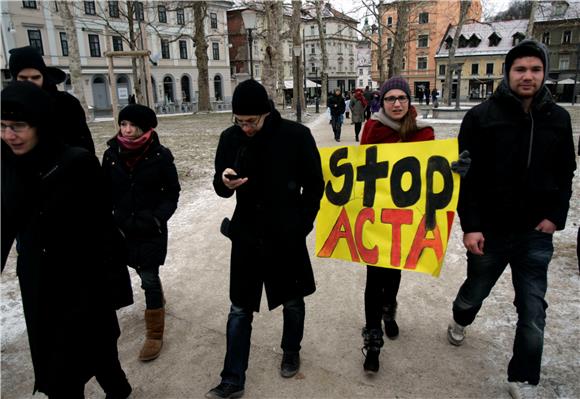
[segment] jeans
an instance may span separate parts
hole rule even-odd
[[[146,309],[158,309],[163,307],[163,292],[161,282],[159,275],[159,265],[143,268],[139,268],[136,270],[141,279],[141,288],[145,291]]]
[[[355,137],[358,142],[359,136],[359,134],[362,126],[362,122],[356,122],[354,123]]]
[[[479,256],[468,253],[467,278],[461,287],[453,304],[453,318],[459,325],[466,326],[471,324],[494,285],[509,263],[512,271],[512,281],[515,292],[514,304],[518,314],[518,318],[512,356],[508,368],[508,381],[526,382],[535,385],[539,382],[545,322],[547,304],[544,298],[547,288],[547,269],[553,253],[552,235],[533,230],[519,233],[493,234],[484,234],[485,240],[484,255]]]
[[[365,311],[366,325],[367,329],[381,329],[381,324],[383,308],[388,306],[392,306],[396,304],[396,300],[400,285],[401,277],[401,270],[371,266],[367,266],[367,278],[364,296],[365,302]]]
[[[221,373],[222,383],[229,383],[239,386],[243,388],[245,384],[245,374],[248,364],[250,349],[250,341],[252,328],[253,312],[251,309],[245,309],[232,304],[228,317],[227,328],[227,343],[226,354],[224,362],[224,367]],[[281,346],[285,353],[298,353],[301,348],[300,344],[303,337],[305,313],[305,306],[303,296],[283,303],[283,332]]]
[[[343,115],[332,115],[331,118],[331,123],[334,134],[335,139],[339,140],[341,136],[342,116]]]

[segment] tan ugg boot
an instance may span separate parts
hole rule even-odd
[[[147,332],[146,333],[146,339],[139,355],[139,360],[144,361],[148,361],[156,359],[159,355],[163,344],[164,322],[164,316],[165,312],[163,307],[156,309],[147,309],[145,312],[145,319]]]

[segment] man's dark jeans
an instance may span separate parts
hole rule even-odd
[[[141,279],[141,288],[145,291],[146,309],[158,309],[164,307],[163,298],[163,293],[161,281],[159,275],[159,265],[153,265],[155,266],[141,267],[136,270]]]
[[[331,123],[334,134],[335,139],[339,140],[341,136],[342,119],[342,115],[332,115],[331,118]]]
[[[553,253],[552,235],[532,230],[527,232],[499,234],[484,233],[485,242],[482,257],[468,253],[467,278],[461,287],[453,304],[453,316],[455,321],[462,326],[470,325],[474,320],[483,303],[509,262],[512,272],[512,281],[515,292],[514,304],[517,310],[518,318],[512,358],[508,367],[508,381],[527,382],[535,385],[539,382],[547,302],[544,299],[547,288],[547,269]]]
[[[228,317],[227,328],[227,346],[223,369],[221,375],[223,383],[228,383],[237,385],[243,388],[245,384],[245,373],[247,369],[250,350],[250,343],[253,315],[252,309],[245,309],[232,304]],[[283,334],[281,344],[284,353],[298,353],[301,348],[300,344],[303,337],[305,313],[305,306],[303,298],[299,297],[283,304]]]

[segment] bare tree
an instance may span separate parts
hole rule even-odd
[[[453,40],[449,48],[447,69],[446,72],[446,77],[443,90],[445,94],[446,104],[450,107],[452,100],[452,88],[455,58],[455,53],[459,40],[463,26],[466,20],[467,13],[471,5],[471,0],[462,0],[460,3],[460,11],[459,20],[455,31]]]
[[[198,88],[199,92],[198,107],[198,111],[210,111],[211,109],[209,90],[208,57],[207,51],[208,47],[205,32],[205,20],[207,13],[207,2],[203,1],[193,2],[195,35],[194,33],[195,50],[198,72]]]
[[[293,67],[293,96],[295,107],[299,104],[303,106],[303,90],[302,85],[303,77],[301,65],[302,65],[302,52],[297,56],[292,53]],[[299,0],[292,0],[292,8],[293,12],[292,17],[292,24],[291,26],[293,47],[298,47],[302,48],[301,29],[301,12],[302,2]]]
[[[528,24],[526,32],[526,38],[531,39],[529,38],[533,38],[533,28],[535,21],[535,16],[537,12],[539,3],[536,1],[532,1],[532,4],[531,4],[529,17]]]
[[[280,56],[280,27],[279,23],[283,24],[283,20],[278,17],[280,17],[277,12],[277,1],[268,0],[263,3],[265,9],[266,23],[267,27],[265,48],[265,55],[263,69],[263,75],[262,82],[272,100],[277,101],[276,91],[276,85],[278,81],[279,64]]]
[[[73,90],[73,93],[80,103],[84,110],[86,116],[90,118],[91,116],[88,111],[88,108],[83,88],[81,63],[78,40],[73,12],[69,6],[71,3],[67,1],[59,1],[57,2],[61,15],[67,37],[69,54],[69,66],[70,78]]]
[[[409,18],[411,11],[412,3],[405,1],[398,1],[396,5],[397,15],[397,21],[392,50],[390,59],[391,67],[389,71],[389,77],[400,75],[403,69],[404,52],[409,32],[408,28],[409,24]]]
[[[328,76],[327,72],[328,68],[328,54],[326,48],[326,41],[325,34],[323,26],[322,17],[323,0],[315,0],[316,19],[319,35],[320,45],[322,58],[321,79],[321,99],[320,103],[325,107],[327,102],[328,88]]]

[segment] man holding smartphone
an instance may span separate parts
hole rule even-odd
[[[239,84],[234,91],[232,103],[234,125],[222,132],[216,154],[213,186],[219,196],[229,199],[235,192],[237,203],[231,222],[221,229],[232,241],[230,284],[231,307],[227,324],[227,345],[221,383],[206,394],[206,398],[236,398],[244,395],[245,375],[248,364],[253,313],[259,311],[262,289],[264,285],[270,311],[283,304],[284,323],[281,346],[284,352],[280,372],[282,377],[291,378],[298,372],[300,365],[299,351],[304,329],[305,308],[304,297],[313,293],[316,288],[305,237],[310,233],[319,208],[324,186],[319,153],[309,129],[298,123],[283,119],[268,98],[265,88],[255,80],[250,79]]]

